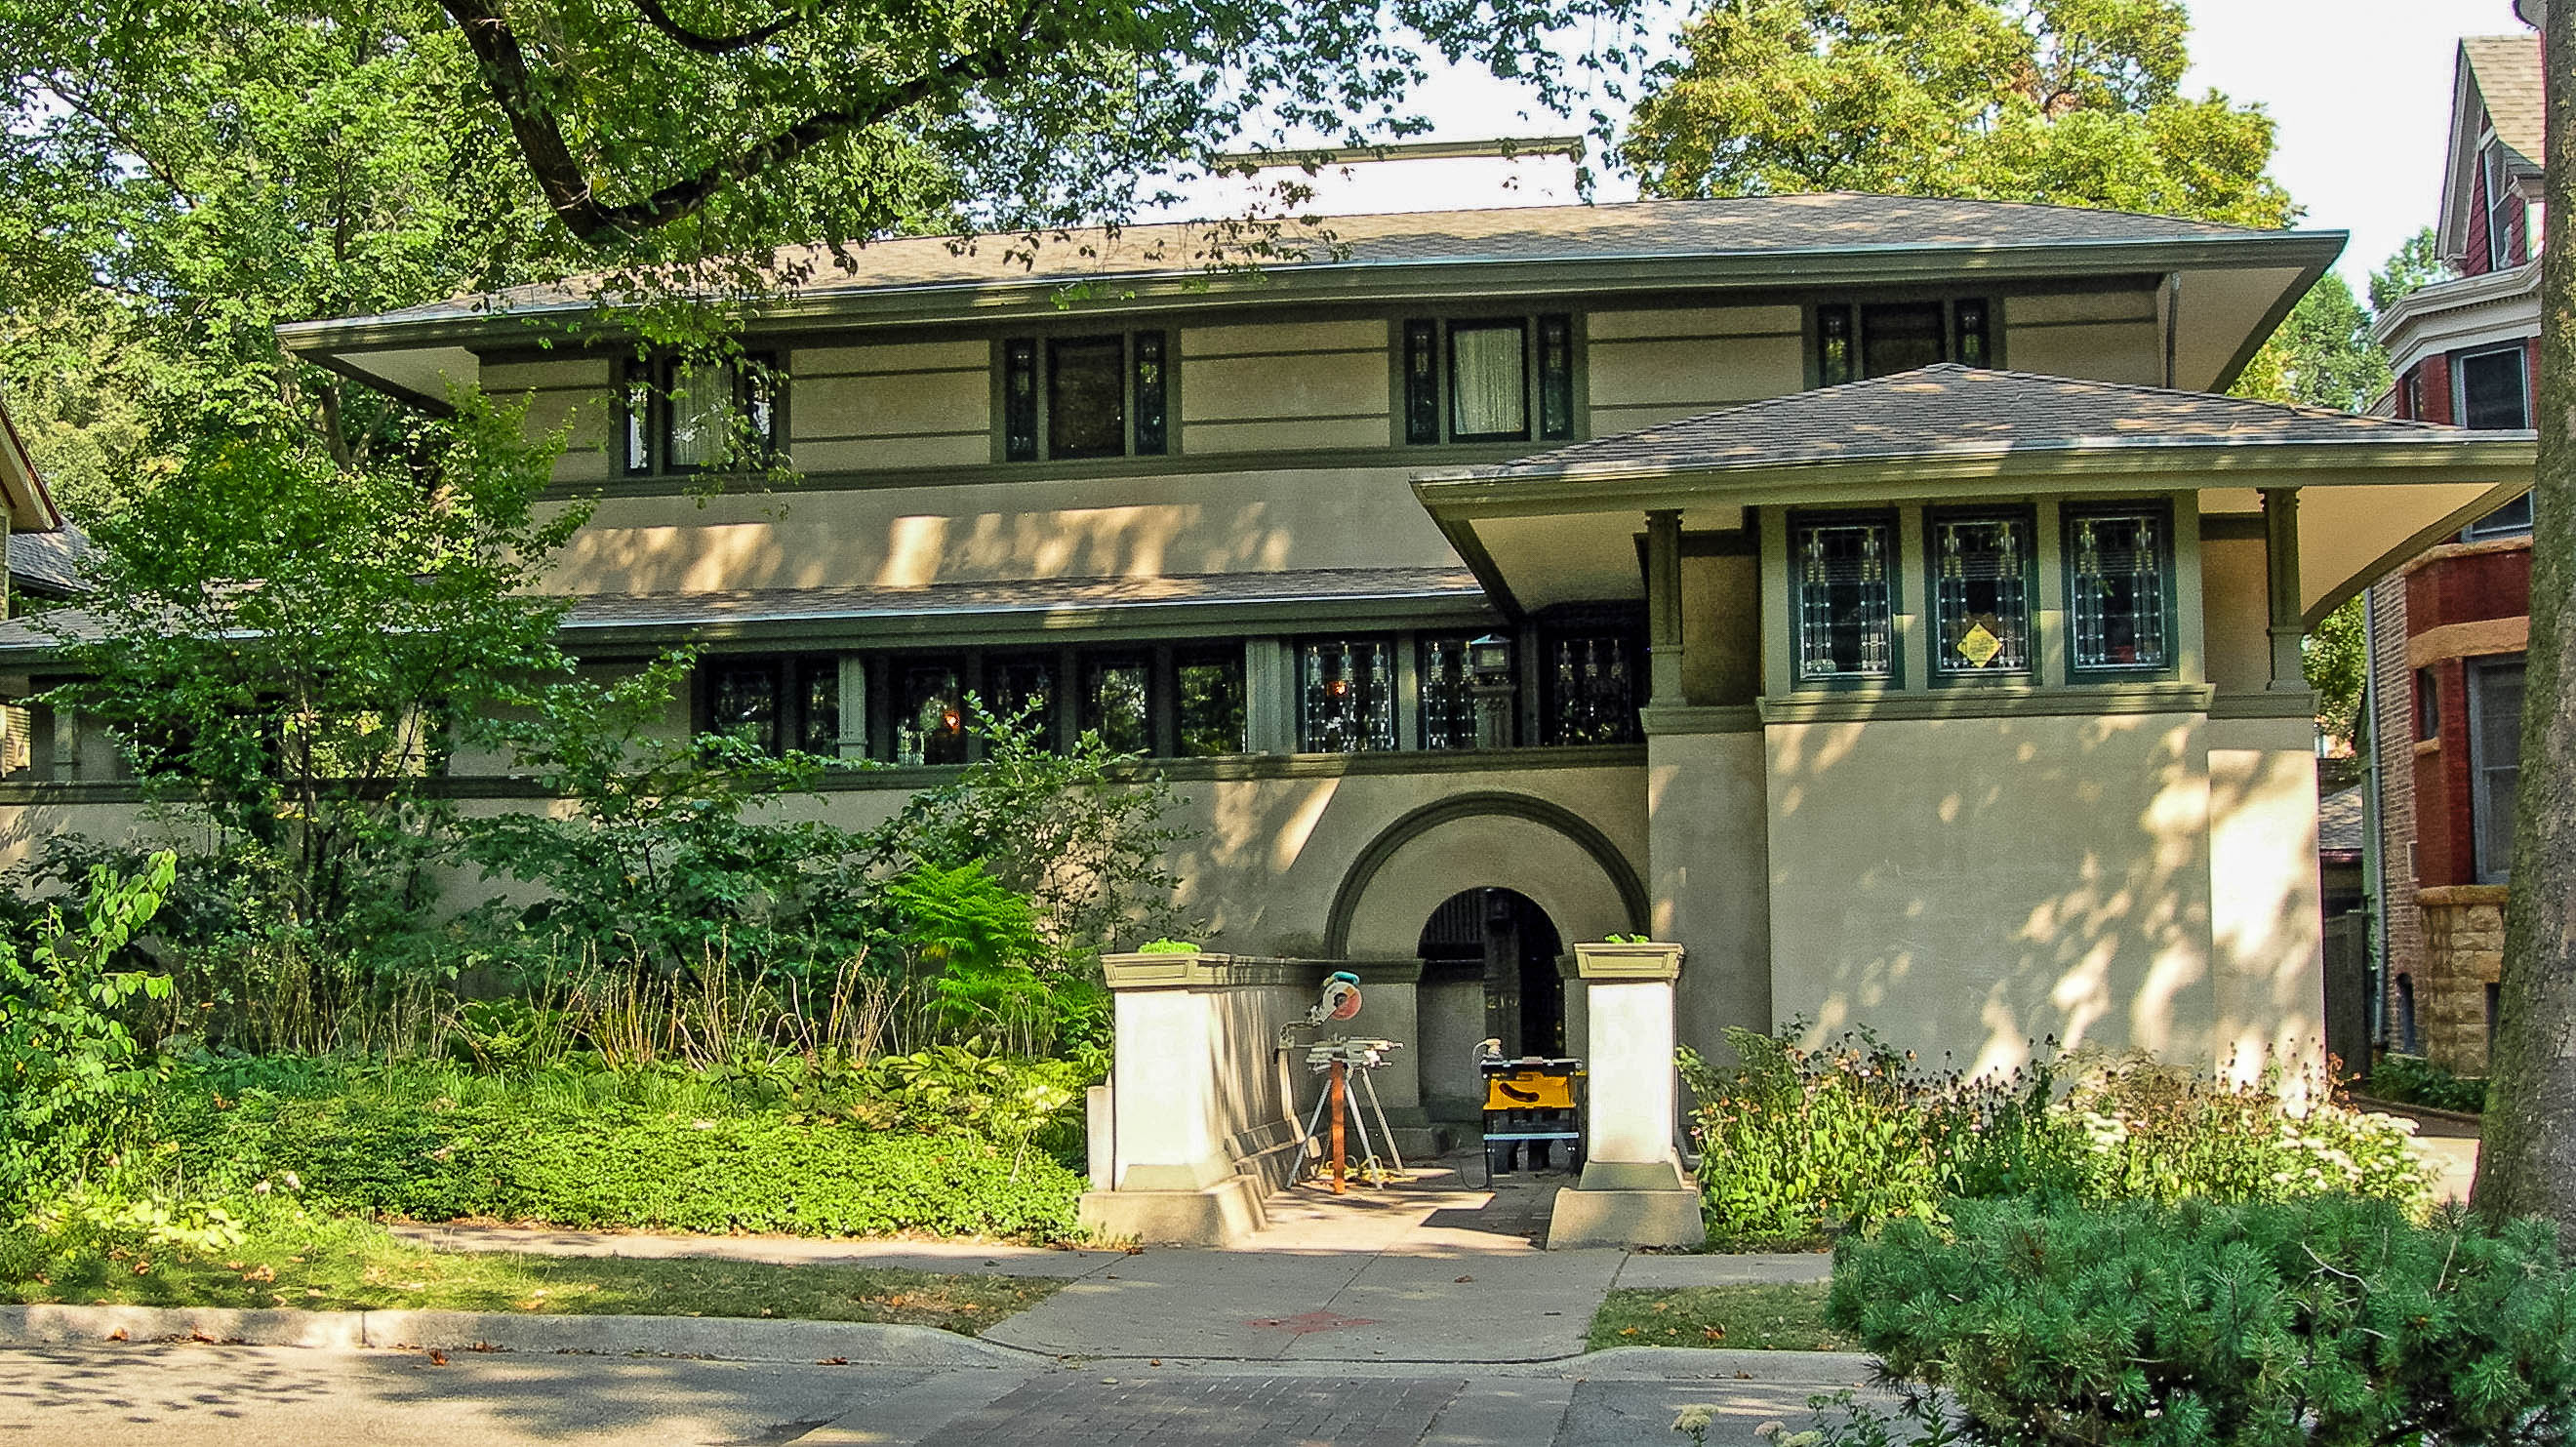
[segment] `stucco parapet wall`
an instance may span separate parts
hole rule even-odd
[[[1958,686],[1927,692],[1843,693],[1761,700],[1756,707],[1764,724],[2032,716],[2073,716],[2123,714],[2211,713],[2219,694],[2206,683],[2157,681],[2057,688],[2030,687]],[[2312,697],[2303,693],[2261,696],[2275,708]],[[2228,695],[2231,702],[2253,696]]]
[[[1313,983],[1326,967],[1317,962],[1279,958],[1193,952],[1115,953],[1102,957],[1105,984],[1113,990],[1273,986],[1303,986]]]
[[[1682,944],[1650,942],[1646,943],[1580,943],[1575,946],[1576,971],[1581,979],[1619,982],[1638,981],[1673,981],[1679,977],[1684,951]]]
[[[2509,885],[2452,885],[2423,887],[2416,892],[2416,902],[2427,908],[2442,908],[2483,906],[2503,907],[2509,900]]]
[[[1651,707],[1640,710],[1640,727],[1647,737],[1747,733],[1758,731],[1764,721],[1760,708],[1753,705],[1733,706],[1679,706]]]

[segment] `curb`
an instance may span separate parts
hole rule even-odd
[[[428,1348],[564,1354],[649,1355],[747,1361],[958,1367],[1025,1365],[1040,1358],[1005,1346],[917,1325],[691,1317],[599,1315],[538,1315],[407,1310],[355,1312],[120,1306],[35,1305],[0,1307],[0,1346],[90,1345],[106,1341],[183,1341],[344,1351]]]
[[[1836,1388],[1869,1386],[1879,1375],[1878,1359],[1861,1353],[1798,1351],[1764,1351],[1716,1348],[1638,1346],[1612,1348],[1546,1364],[1561,1372],[1591,1380],[1737,1380],[1776,1385]]]

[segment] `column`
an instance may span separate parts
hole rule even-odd
[[[2270,692],[2305,692],[2310,687],[2304,677],[2301,645],[2304,635],[2297,525],[2298,489],[2270,488],[2261,490],[2266,535],[2270,658]]]
[[[1647,512],[1646,582],[1650,657],[1650,707],[1677,707],[1683,704],[1683,636],[1681,566],[1681,513],[1677,510],[1656,510]]]
[[[1550,1249],[1573,1246],[1694,1246],[1706,1238],[1697,1185],[1682,1172],[1675,1143],[1678,1120],[1674,994],[1683,952],[1678,944],[1577,944],[1577,970],[1585,989],[1588,1087],[1585,1114],[1586,1158],[1579,1184],[1556,1195],[1548,1240]]]

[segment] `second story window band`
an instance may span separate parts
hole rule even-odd
[[[782,410],[783,375],[774,354],[750,353],[731,360],[689,360],[671,355],[625,362],[617,391],[620,414],[621,472],[635,476],[768,466],[783,443]]]
[[[1340,639],[1302,643],[1298,651],[1300,751],[1312,753],[1343,753],[1397,749],[1396,694],[1391,647],[1385,640]]]
[[[1001,343],[1000,371],[1004,459],[1011,461],[1070,460],[1159,455],[1169,451],[1170,372],[1167,335],[1159,330],[1056,338],[1013,338]]]
[[[1530,316],[1464,318],[1444,323],[1425,319],[1405,321],[1401,334],[1400,376],[1403,435],[1408,444],[1509,442],[1571,439],[1575,434],[1575,329],[1571,314],[1553,313]]]

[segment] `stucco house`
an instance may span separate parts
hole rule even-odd
[[[2372,785],[2378,836],[2375,882],[2384,989],[2380,1037],[2387,1045],[2470,1075],[2484,1074],[2501,964],[2529,611],[2532,504],[2526,494],[2414,557],[2371,589]],[[2455,64],[2455,98],[2437,231],[2442,257],[2459,274],[2393,302],[2374,329],[2390,356],[2396,381],[2384,411],[2477,430],[2523,431],[2533,425],[2541,335],[2540,274],[2544,112],[2540,38],[2529,34],[2464,39]]]
[[[1473,1042],[1547,1054],[1584,1039],[1570,946],[1630,932],[1682,944],[1679,1037],[1709,1047],[1727,1026],[1868,1024],[1930,1058],[2003,1065],[2043,1038],[2141,1047],[2208,1068],[2316,1049],[2321,1003],[2312,700],[2298,672],[2302,626],[2530,485],[2530,437],[2246,402],[2219,396],[2344,239],[2033,205],[1809,195],[1348,217],[1295,225],[1257,270],[1206,266],[1207,230],[1177,223],[1063,237],[887,240],[832,264],[744,321],[771,380],[644,359],[576,290],[548,288],[280,329],[295,353],[435,409],[463,386],[528,402],[532,427],[568,430],[559,487],[600,501],[549,584],[574,597],[569,644],[603,670],[684,641],[705,650],[685,719],[887,764],[830,781],[822,808],[862,824],[967,756],[956,714],[969,690],[1154,756],[1190,801],[1174,865],[1213,950],[1360,963],[1380,1028],[1416,1046],[1388,1102],[1410,1125],[1474,1118]],[[11,840],[67,825],[107,833],[135,814],[114,756],[77,720],[53,720],[60,748],[0,787]],[[730,424],[785,455],[800,483],[709,487]],[[41,642],[11,634],[0,667],[44,681]],[[569,319],[591,343],[538,345]],[[459,760],[462,791],[496,763]]]

